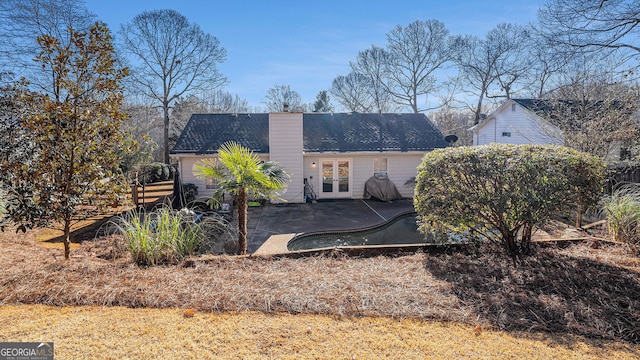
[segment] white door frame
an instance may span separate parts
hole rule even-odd
[[[322,158],[319,162],[319,175],[320,185],[318,197],[326,199],[337,198],[352,198],[353,180],[353,162],[351,158]],[[339,164],[342,162],[347,162],[348,177],[348,181],[346,190],[341,191],[340,183]],[[328,189],[325,186],[325,177],[323,173],[324,163],[331,163],[333,175],[333,179],[331,179],[330,187],[332,191],[324,191]]]

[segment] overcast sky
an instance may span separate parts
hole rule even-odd
[[[219,66],[229,83],[224,89],[249,101],[250,106],[261,107],[268,89],[276,85],[289,85],[294,90],[300,93],[305,103],[313,102],[318,91],[329,89],[334,78],[349,73],[349,61],[354,60],[358,52],[367,49],[372,45],[385,46],[386,34],[397,25],[405,26],[416,20],[438,19],[443,22],[452,34],[475,34],[481,36],[501,22],[524,24],[535,21],[537,9],[543,4],[544,0],[504,0],[484,1],[478,0],[424,1],[353,1],[349,0],[303,1],[244,1],[184,0],[180,1],[158,0],[86,0],[88,7],[117,34],[121,24],[131,21],[133,17],[145,10],[174,9],[201,26],[203,30],[217,37],[228,53],[227,60]]]

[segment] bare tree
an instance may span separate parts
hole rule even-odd
[[[122,26],[120,32],[123,46],[132,58],[131,77],[136,88],[160,103],[164,114],[163,135],[164,161],[169,163],[169,149],[170,107],[175,100],[189,92],[210,90],[222,86],[226,80],[218,70],[217,64],[225,60],[227,51],[222,48],[218,39],[212,35],[205,33],[197,24],[189,22],[187,18],[174,10],[146,11],[138,15],[129,23]]]
[[[288,107],[288,111],[301,112],[305,112],[307,109],[299,93],[293,90],[287,85],[277,85],[268,90],[264,103],[268,112],[282,112],[286,104]]]
[[[201,99],[194,95],[190,95],[185,98],[180,98],[176,100],[172,113],[173,120],[171,124],[169,139],[171,147],[173,147],[193,113],[197,113],[195,114],[209,113],[209,107]]]
[[[437,93],[440,87],[436,72],[444,67],[447,62],[453,60],[458,48],[458,42],[449,37],[449,33],[442,22],[435,20],[422,21],[418,20],[404,28],[398,25],[387,34],[388,65],[386,74],[387,80],[384,84],[396,103],[410,107],[414,113],[428,110],[419,106],[419,101],[422,96],[426,98],[431,94]]]
[[[161,159],[162,154],[156,153],[158,147],[158,143],[161,139],[162,116],[158,108],[147,105],[143,105],[137,104],[123,104],[121,108],[123,112],[127,114],[127,119],[123,121],[121,128],[123,135],[123,141],[126,145],[126,150],[120,154],[121,161],[120,168],[126,176],[133,180],[134,173],[131,172],[139,165]]]
[[[457,61],[460,68],[460,76],[466,85],[465,90],[468,94],[477,96],[477,101],[475,106],[469,106],[473,109],[474,117],[474,124],[478,124],[481,118],[483,104],[489,88],[495,82],[495,73],[493,70],[498,57],[486,41],[474,36],[465,36],[464,41],[465,47]]]
[[[390,54],[381,47],[373,46],[366,50],[359,52],[356,62],[351,62],[350,65],[353,72],[364,75],[368,80],[368,93],[372,103],[371,110],[380,113],[394,111],[399,107],[393,101],[392,95],[388,90],[388,68],[390,65]]]
[[[640,109],[640,91],[637,84],[626,83],[619,78],[617,74],[608,71],[599,64],[592,68],[594,64],[588,58],[582,62],[575,61],[564,69],[563,84],[552,91],[539,108],[539,113],[562,131],[561,136],[565,144],[576,149],[614,160],[619,160],[620,152],[634,144],[640,135],[640,121],[637,114]]]
[[[584,0],[580,1],[568,0],[548,0],[540,9],[538,15],[539,21],[544,29],[547,37],[550,41],[571,47],[575,49],[581,49],[586,51],[619,50],[630,53],[634,57],[640,55],[640,41],[638,37],[638,26],[640,22],[640,7],[637,1],[621,0]]]
[[[5,70],[5,74],[19,75],[28,79],[31,87],[40,92],[55,96],[56,90],[56,73],[48,65],[38,64],[33,60],[39,53],[41,48],[37,41],[39,36],[51,36],[57,38],[61,46],[69,44],[71,37],[70,28],[80,31],[88,31],[91,26],[95,24],[96,16],[87,9],[83,0],[1,0],[0,5],[0,66]]]
[[[143,152],[149,152],[148,156],[145,154],[138,154],[141,160],[156,161],[161,161],[164,155],[163,151],[159,145],[163,140],[163,118],[161,110],[150,101],[145,103],[141,100],[136,102],[128,103],[123,106],[123,111],[128,114],[128,118],[123,125],[126,134],[137,140],[140,146],[139,150]]]
[[[356,112],[371,112],[375,105],[371,93],[371,86],[369,78],[365,75],[360,73],[352,72],[345,76],[337,76],[332,82],[331,93],[337,100],[347,111]]]
[[[517,24],[499,24],[487,34],[487,40],[490,44],[499,45],[504,44],[506,38],[507,50],[496,64],[495,71],[497,82],[499,86],[499,93],[492,96],[499,98],[512,98],[515,93],[525,87],[524,83],[529,73],[532,66],[530,59],[531,37],[531,29]]]
[[[464,50],[460,51],[457,61],[463,81],[468,85],[467,92],[477,97],[477,102],[472,107],[474,114],[474,125],[480,122],[484,102],[487,97],[509,97],[513,91],[512,87],[515,82],[524,77],[529,65],[521,60],[528,58],[522,54],[526,43],[527,32],[521,26],[510,24],[500,24],[495,28],[489,31],[484,40],[474,36],[466,36],[461,40]],[[493,94],[489,93],[492,88],[497,88],[497,92]]]
[[[203,101],[207,107],[207,111],[213,113],[231,113],[250,112],[251,108],[248,103],[248,101],[221,89],[218,90],[207,92],[203,95]]]
[[[550,89],[549,88],[554,78],[558,76],[568,60],[566,56],[555,46],[537,31],[533,39],[528,43],[530,44],[531,70],[529,76],[529,94],[535,98],[543,98]]]
[[[466,111],[460,111],[449,106],[445,106],[429,114],[429,118],[445,136],[448,135],[455,135],[458,139],[453,146],[469,146],[473,145],[473,135],[468,129],[473,126],[473,113]]]

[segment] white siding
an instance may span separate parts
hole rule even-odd
[[[303,160],[304,164],[303,173],[309,184],[317,196],[321,188],[320,187],[321,176],[320,171],[321,164],[320,163],[320,156],[312,155],[304,155]]]
[[[213,189],[206,189],[205,183],[205,179],[202,179],[195,176],[194,171],[194,166],[197,161],[204,159],[208,157],[215,157],[210,155],[208,156],[192,156],[188,155],[186,156],[181,156],[177,159],[179,159],[178,169],[180,173],[182,184],[191,183],[195,184],[198,188],[198,197],[205,198],[210,198],[213,193]]]
[[[473,139],[475,145],[485,145],[491,143],[514,144],[561,144],[562,140],[557,129],[549,123],[535,114],[515,102],[509,101],[498,110],[483,124],[475,129]],[[515,111],[512,111],[512,104],[515,104]],[[509,134],[511,136],[503,136]]]
[[[417,168],[420,164],[424,155],[423,153],[410,153],[412,154],[400,155],[389,157],[389,179],[395,184],[399,191],[403,196],[412,198],[414,195],[414,184],[405,185],[406,182],[417,176]]]
[[[364,184],[373,174],[374,167],[373,166],[373,158],[378,156],[383,157],[379,155],[362,155],[358,156],[352,156],[353,160],[353,171],[352,198],[359,199],[363,198],[364,192]]]
[[[388,161],[388,177],[396,186],[402,195],[409,198],[413,197],[413,185],[404,185],[408,180],[416,176],[418,165],[422,162],[423,153],[413,152],[409,153],[372,153],[360,154],[356,153],[338,154],[304,154],[303,165],[297,173],[303,175],[294,177],[302,186],[298,186],[296,192],[292,195],[299,195],[290,201],[285,192],[283,197],[291,202],[303,202],[303,177],[307,179],[310,185],[317,195],[321,189],[320,163],[321,159],[350,159],[352,176],[351,195],[352,199],[362,199],[364,192],[364,184],[373,174],[373,162],[375,157],[386,157]],[[210,198],[213,193],[213,189],[206,189],[205,180],[194,176],[194,164],[201,159],[218,157],[214,155],[202,156],[198,155],[174,155],[179,161],[179,169],[183,183],[192,183],[198,186],[199,198]],[[263,161],[276,160],[265,154],[258,154]],[[296,173],[288,167],[281,163],[289,173]],[[288,194],[293,184],[289,183]]]
[[[299,203],[304,201],[303,164],[303,136],[302,125],[303,113],[269,113],[269,156],[271,161],[277,162],[285,168],[291,178],[286,190],[281,196],[285,201],[293,203]]]
[[[314,191],[318,196],[321,191],[321,159],[350,159],[352,176],[351,195],[352,199],[359,199],[363,198],[364,192],[364,184],[374,174],[373,158],[384,157],[388,158],[388,174],[389,178],[396,186],[403,197],[411,198],[414,194],[414,185],[404,185],[409,180],[417,175],[417,167],[421,163],[424,153],[416,152],[409,153],[355,153],[333,154],[329,153],[323,154],[306,154],[304,158],[304,176],[308,181]]]
[[[188,183],[194,183],[198,188],[198,198],[208,199],[213,195],[214,189],[206,189],[205,179],[200,178],[195,175],[195,170],[194,166],[197,161],[207,158],[213,159],[218,157],[215,155],[174,155],[171,157],[178,159],[178,170],[180,171],[181,181],[183,184]],[[266,154],[258,154],[261,160],[266,161],[270,160]],[[230,198],[226,198],[227,202]]]

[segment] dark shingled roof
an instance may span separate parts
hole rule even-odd
[[[534,113],[550,111],[552,108],[552,104],[549,100],[533,99],[511,99],[515,102],[526,108],[531,111],[536,112]]]
[[[186,153],[205,154],[216,153],[222,144],[233,140],[257,153],[269,153],[269,139],[268,128],[269,116],[265,113],[256,113],[244,114],[193,114],[178,139],[171,153],[176,154]]]
[[[304,113],[303,118],[304,152],[350,152],[395,151],[401,152],[414,151],[428,151],[448,145],[440,131],[422,114],[326,113]],[[173,149],[172,154],[189,153],[204,154],[216,152],[223,143],[234,140],[258,153],[269,153],[268,114],[193,114]]]
[[[511,99],[515,102],[542,117],[554,123],[567,121],[566,117],[571,116],[573,121],[577,120],[576,116],[584,115],[594,117],[599,117],[603,114],[616,112],[622,115],[632,116],[635,111],[635,104],[616,100],[611,101],[593,100],[563,100],[565,99],[553,100],[525,99]]]
[[[363,114],[355,113],[312,113],[304,114],[303,123],[304,147],[306,152],[351,152],[374,151],[427,151],[448,146],[442,134],[427,118],[424,114],[398,114],[388,113],[384,114],[370,113]]]

